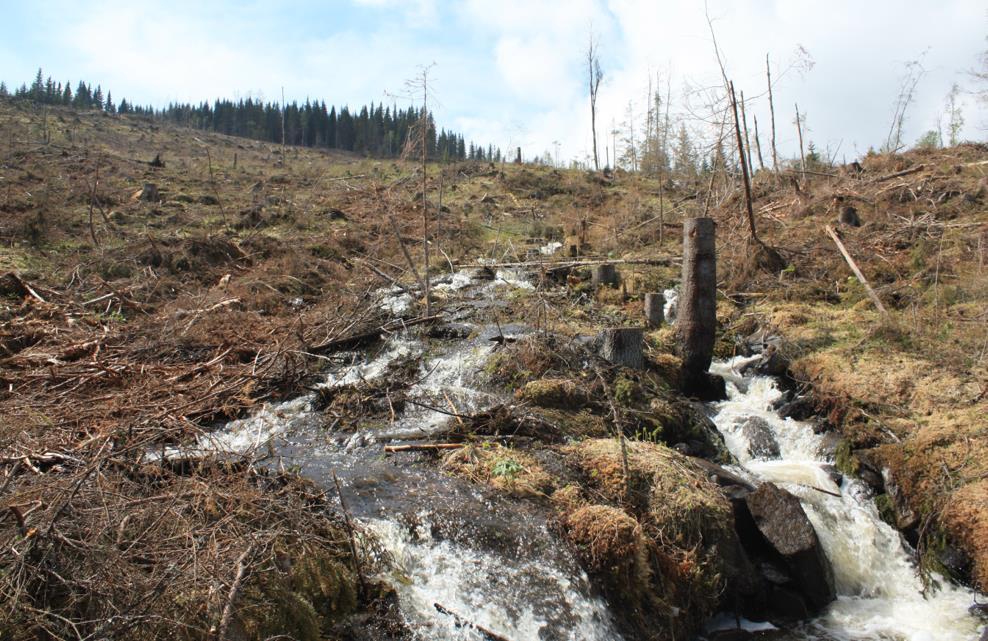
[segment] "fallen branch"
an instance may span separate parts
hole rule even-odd
[[[463,617],[442,605],[438,603],[434,603],[434,607],[440,613],[452,617],[458,627],[467,627],[475,630],[481,634],[485,641],[510,641],[507,637],[495,633],[467,620]]]
[[[383,448],[386,453],[414,451],[434,451],[459,449],[465,446],[463,443],[425,443],[421,444],[388,445]]]
[[[218,633],[217,637],[218,641],[226,641],[229,628],[232,619],[233,607],[241,588],[246,571],[248,558],[253,554],[255,544],[253,541],[237,560],[237,569],[235,577],[227,596],[226,603],[224,607],[219,625]]]
[[[841,241],[832,228],[828,225],[825,229],[837,246],[839,250],[854,273],[865,289],[868,295],[878,309],[883,315],[889,314],[881,301],[855,262],[850,255]]]
[[[307,351],[314,353],[337,351],[360,346],[377,340],[385,333],[396,331],[409,327],[430,322],[439,319],[441,315],[433,315],[413,319],[392,321],[374,329],[358,334],[330,340],[308,348]]]
[[[588,266],[604,264],[651,265],[675,265],[682,261],[681,256],[656,259],[600,259],[554,262],[538,261],[509,262],[478,264],[458,264],[454,266],[458,269],[477,267],[498,268],[512,268],[537,267],[554,268]]]
[[[921,171],[922,169],[926,168],[926,164],[920,164],[916,166],[908,169],[878,177],[872,182],[882,182]]]

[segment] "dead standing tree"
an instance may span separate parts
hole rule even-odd
[[[588,83],[590,100],[594,166],[596,171],[600,171],[596,131],[596,106],[599,89],[603,76],[599,61],[598,44],[594,39],[593,33],[591,31],[587,52]]]
[[[776,132],[774,106],[770,65],[769,58],[769,54],[766,54],[766,70],[768,90],[768,97],[770,109],[771,125],[771,143],[773,166],[773,171],[778,171],[778,157],[776,145]]]
[[[412,158],[418,155],[421,161],[422,183],[423,250],[424,254],[424,282],[426,310],[426,316],[431,316],[430,285],[429,210],[427,198],[427,170],[429,133],[432,126],[431,117],[428,110],[429,88],[429,73],[435,63],[421,67],[417,77],[405,82],[410,94],[416,94],[421,92],[422,100],[421,116],[409,133],[403,153],[403,157]]]
[[[676,322],[683,362],[683,380],[684,390],[701,396],[711,387],[708,370],[712,360],[716,326],[716,269],[715,222],[711,217],[685,219],[683,227],[683,257],[681,294]]]

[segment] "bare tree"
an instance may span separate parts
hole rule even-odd
[[[745,199],[747,218],[751,240],[757,243],[762,244],[757,234],[753,211],[752,196],[750,182],[748,162],[748,158],[750,158],[750,150],[746,153],[745,147],[742,136],[741,126],[739,121],[738,108],[738,102],[735,95],[733,81],[729,83],[730,92],[730,96],[734,119],[734,125],[745,192]]]
[[[766,68],[768,91],[768,97],[770,109],[771,127],[771,144],[773,164],[773,170],[778,172],[778,157],[776,143],[776,131],[774,105],[772,87],[771,72],[769,58],[769,54],[766,54]]]
[[[599,60],[599,44],[595,42],[593,32],[591,30],[587,52],[588,86],[589,90],[591,113],[591,122],[593,145],[593,154],[595,170],[599,172],[599,157],[597,147],[596,124],[596,106],[599,89],[603,76]]]
[[[954,83],[946,99],[946,113],[948,121],[949,142],[950,146],[954,146],[958,144],[960,140],[960,133],[964,125],[964,120],[962,106],[959,99],[960,95],[960,88],[958,84]]]
[[[905,63],[905,72],[901,78],[899,91],[894,104],[893,116],[886,142],[882,148],[884,152],[894,153],[902,149],[904,145],[903,140],[903,128],[905,120],[906,111],[915,98],[915,92],[919,82],[925,74],[925,70],[921,62],[924,52],[919,59],[911,61]]]
[[[428,109],[429,91],[429,73],[436,63],[421,66],[417,75],[405,83],[410,94],[416,94],[421,92],[422,100],[421,116],[415,126],[415,131],[410,132],[404,155],[413,156],[417,151],[421,160],[422,182],[423,249],[424,253],[424,276],[426,311],[426,316],[431,316],[430,285],[429,268],[430,264],[429,231],[429,211],[427,199],[427,177],[428,139],[431,120]]]
[[[797,128],[800,152],[800,158],[801,164],[800,164],[802,176],[805,180],[806,165],[803,138],[803,131],[805,120],[805,113],[801,117],[798,107],[798,102],[795,106],[796,115],[794,121]]]
[[[760,141],[758,126],[757,115],[753,115],[754,127],[754,135],[756,146],[757,153],[759,164],[760,169],[764,170],[765,168]]]

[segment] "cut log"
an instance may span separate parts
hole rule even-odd
[[[605,263],[594,266],[592,274],[592,283],[594,288],[598,288],[603,286],[616,287],[619,282],[619,277],[615,265],[611,263]]]
[[[716,325],[716,272],[715,223],[712,218],[692,218],[684,221],[684,250],[681,292],[678,300],[677,325],[683,359],[684,387],[687,391],[705,388],[709,383],[707,373],[712,359]]]
[[[622,327],[620,328],[610,328],[602,330],[598,336],[598,343],[600,347],[600,355],[609,362],[615,365],[627,367],[631,369],[644,369],[643,345],[644,335],[644,328]]]
[[[139,199],[144,202],[156,203],[162,201],[157,186],[153,183],[145,183],[140,194]]]
[[[839,250],[854,273],[865,289],[869,297],[883,316],[889,314],[877,295],[835,232],[830,226],[826,226],[825,229],[837,246]]]
[[[650,293],[646,293],[644,299],[644,314],[649,328],[655,328],[661,326],[664,322],[664,314],[665,298],[663,293],[659,292],[654,292]]]

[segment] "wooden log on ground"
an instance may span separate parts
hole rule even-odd
[[[464,443],[428,443],[424,444],[389,445],[384,447],[384,452],[389,453],[411,451],[437,451],[444,450],[459,449],[464,447]]]
[[[573,267],[590,266],[602,264],[649,265],[669,266],[679,263],[682,259],[681,257],[668,257],[652,259],[603,259],[567,260],[554,262],[545,260],[537,261],[526,261],[489,263],[483,266],[490,269],[505,268],[518,268],[533,267],[540,268],[549,266],[558,267],[564,266]],[[453,266],[457,269],[478,267],[478,263],[460,263]]]
[[[882,315],[887,315],[888,313],[878,296],[865,277],[831,226],[826,226],[825,229],[837,246],[839,250],[854,273],[865,289],[869,297]]]
[[[663,293],[659,292],[651,292],[644,295],[644,314],[649,328],[656,328],[660,326],[664,323],[664,314],[665,298]]]
[[[637,327],[620,327],[603,329],[598,336],[600,355],[609,362],[615,365],[627,367],[631,369],[644,369],[643,345],[644,337],[644,329]]]
[[[592,273],[592,283],[594,288],[598,288],[603,286],[616,287],[619,282],[619,276],[614,263],[603,263],[595,266]]]
[[[684,221],[684,251],[681,292],[678,300],[677,325],[683,360],[684,386],[686,390],[704,388],[708,382],[707,374],[712,358],[716,326],[716,270],[715,223],[712,218],[692,218]]]
[[[371,330],[357,334],[331,340],[309,347],[307,351],[318,354],[356,348],[373,342],[381,337],[384,333],[399,331],[405,328],[431,322],[441,318],[441,314],[410,319],[393,321]]]

